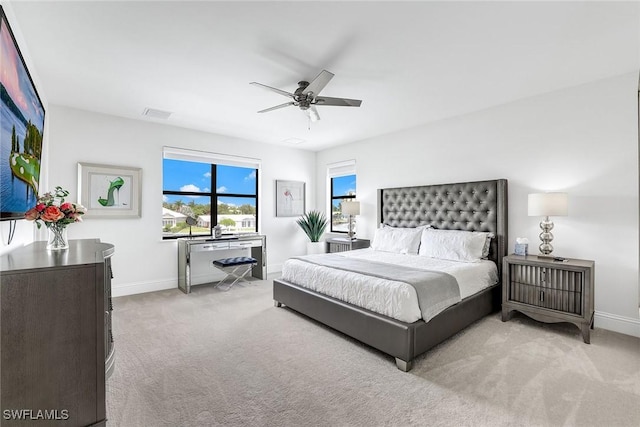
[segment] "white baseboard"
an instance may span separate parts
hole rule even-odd
[[[595,327],[601,328],[640,338],[640,319],[621,316],[609,313],[595,311],[594,319]]]
[[[163,290],[170,289],[177,289],[177,280],[166,280],[164,281],[154,281],[125,284],[115,285],[112,286],[112,296],[117,297]]]
[[[177,289],[177,278],[172,280],[168,280],[141,282],[127,284],[113,285],[112,288],[112,296],[117,297],[137,294],[164,290],[169,289]],[[220,280],[225,275],[215,272],[210,275],[200,275],[192,277],[192,283],[196,284],[209,282],[216,279]],[[282,264],[267,265],[268,273],[280,273],[282,269]]]

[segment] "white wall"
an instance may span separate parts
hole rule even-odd
[[[569,195],[569,216],[554,218],[554,253],[561,256],[596,260],[595,308],[597,326],[640,336],[640,323],[638,319],[638,137],[637,72],[535,97],[423,126],[322,151],[317,157],[317,206],[324,206],[326,198],[326,164],[342,160],[357,159],[357,193],[362,215],[358,217],[358,237],[373,238],[376,222],[376,192],[377,188],[504,178],[509,180],[509,247],[513,248],[515,237],[527,237],[533,244],[530,252],[537,252],[540,218],[527,217],[527,193],[565,190]]]
[[[132,120],[54,105],[49,107],[49,155],[46,163],[51,187],[62,186],[71,192],[69,200],[77,200],[77,162],[142,168],[142,219],[85,219],[82,223],[70,225],[68,229],[69,239],[100,237],[102,241],[115,244],[113,294],[120,295],[177,287],[177,242],[161,240],[162,174],[162,146],[170,146],[258,158],[262,160],[259,182],[261,187],[259,203],[260,230],[267,238],[269,272],[279,271],[282,263],[288,257],[305,253],[305,235],[295,223],[295,218],[275,218],[275,179],[303,181],[307,183],[307,206],[313,208],[316,153],[290,148],[264,144],[149,122]]]

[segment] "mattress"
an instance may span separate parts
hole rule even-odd
[[[331,268],[305,262],[298,259],[289,259],[283,264],[282,279],[289,282],[401,321],[412,323],[422,318],[415,289],[410,285],[399,281],[389,280]],[[444,260],[417,255],[409,255],[378,251],[369,248],[337,253],[337,255],[387,263],[414,268],[440,271],[450,274],[457,279],[462,300],[498,283],[498,272],[494,262],[487,260],[475,263],[468,263]]]

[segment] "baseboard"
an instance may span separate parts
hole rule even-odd
[[[117,297],[163,290],[172,289],[177,289],[177,279],[172,280],[156,281],[129,283],[131,284],[112,285],[112,296]]]
[[[112,287],[112,296],[117,297],[137,294],[164,290],[177,288],[177,279],[172,280],[153,281],[114,285]],[[221,279],[225,275],[217,273],[213,273],[213,275],[206,276],[202,275],[195,276],[192,278],[194,285],[210,282],[217,279]],[[277,264],[273,265],[268,265],[267,268],[269,274],[276,273],[280,273],[282,269],[282,264]]]
[[[609,313],[595,311],[594,319],[595,327],[601,328],[640,338],[640,319],[621,316]]]

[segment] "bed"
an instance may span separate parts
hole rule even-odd
[[[295,283],[281,278],[273,280],[273,300],[277,307],[284,305],[294,310],[394,357],[398,368],[406,372],[412,368],[414,358],[487,315],[500,309],[501,293],[501,259],[506,255],[507,235],[507,180],[495,180],[382,189],[378,190],[378,223],[389,227],[413,229],[419,227],[432,228],[438,230],[460,230],[492,233],[487,259],[494,263],[498,282],[478,291],[461,295],[460,300],[427,320],[404,321],[342,300],[314,290],[314,283]],[[352,256],[358,256],[358,250]]]

